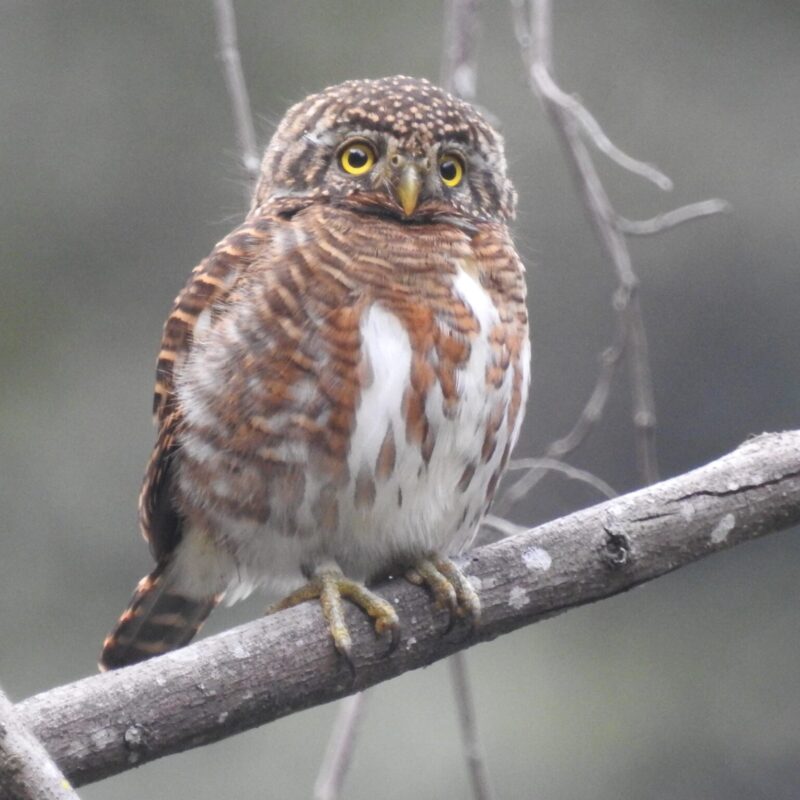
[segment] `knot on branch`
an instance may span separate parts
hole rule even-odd
[[[137,761],[147,748],[146,737],[146,731],[143,725],[133,724],[126,728],[123,735],[123,742],[125,749],[129,751],[129,761],[134,764]]]
[[[608,527],[604,526],[605,538],[600,548],[600,554],[603,561],[608,567],[614,570],[620,569],[628,563],[632,556],[632,546],[629,538],[624,532]]]

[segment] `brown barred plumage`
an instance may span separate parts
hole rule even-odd
[[[217,595],[196,601],[173,589],[169,561],[162,561],[151,574],[140,581],[128,607],[104,642],[101,666],[102,670],[113,669],[141,661],[185,645],[191,640],[220,599]]]
[[[379,630],[397,627],[393,608],[358,584],[398,565],[415,566],[414,578],[430,583],[438,598],[446,585],[464,611],[477,620],[479,602],[465,579],[443,557],[467,546],[489,506],[518,434],[527,394],[529,350],[524,273],[506,227],[516,200],[506,173],[501,138],[473,108],[423,81],[401,77],[370,81],[352,81],[310,97],[287,112],[266,153],[248,220],[219,243],[195,270],[165,323],[153,405],[159,433],[140,497],[140,524],[158,562],[155,572],[141,583],[128,609],[103,647],[102,665],[114,668],[185,644],[224,592],[232,599],[258,585],[276,594],[293,592],[283,606],[326,592],[351,598],[376,617]],[[331,622],[336,647],[347,654],[349,636]],[[346,152],[357,148],[353,169],[347,169]]]

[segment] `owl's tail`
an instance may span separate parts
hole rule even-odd
[[[218,595],[201,599],[189,598],[177,591],[174,585],[174,572],[172,561],[168,559],[158,565],[154,571],[140,581],[128,606],[104,642],[99,664],[101,671],[110,670],[133,664],[184,646],[192,639],[222,597]]]

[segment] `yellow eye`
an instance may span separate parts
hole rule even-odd
[[[375,162],[375,150],[368,144],[359,140],[348,145],[339,153],[339,161],[342,168],[347,173],[355,176],[359,176],[368,172],[373,166]]]
[[[461,183],[464,173],[464,164],[460,157],[450,154],[441,158],[439,162],[439,172],[441,179],[445,185],[452,188],[457,186]]]

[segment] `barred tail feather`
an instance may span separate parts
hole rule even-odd
[[[192,639],[221,598],[217,596],[199,599],[188,598],[173,587],[172,561],[168,559],[158,565],[154,571],[140,581],[128,607],[104,642],[99,664],[101,671],[111,670],[139,662],[186,645]]]

